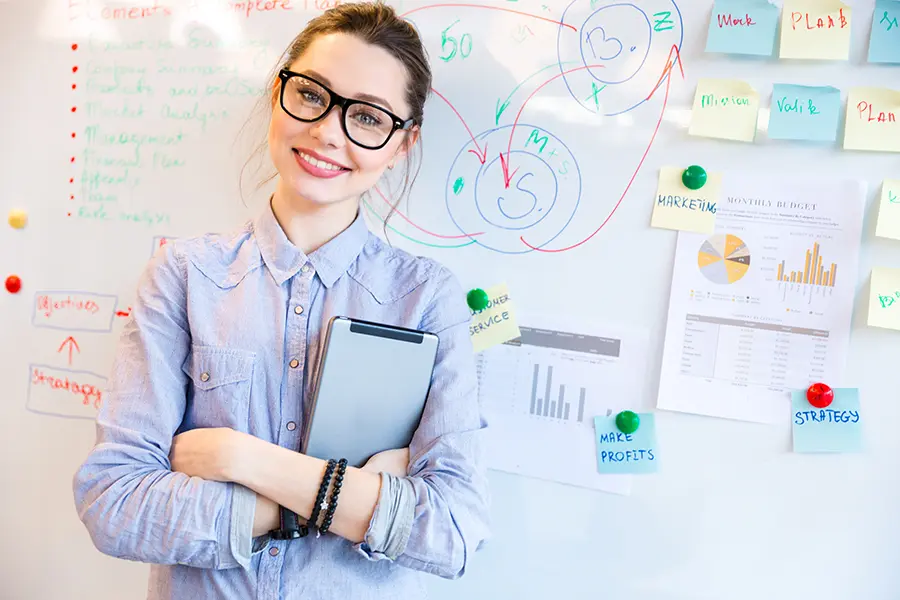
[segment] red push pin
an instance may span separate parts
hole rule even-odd
[[[5,286],[8,292],[12,294],[16,294],[20,291],[22,284],[21,279],[17,276],[11,275],[5,279]]]
[[[829,406],[834,401],[834,392],[828,385],[821,383],[814,383],[807,389],[807,398],[810,404],[817,408],[823,409]]]

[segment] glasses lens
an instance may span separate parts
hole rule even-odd
[[[313,120],[322,116],[330,103],[330,94],[318,84],[301,77],[293,76],[286,82],[284,92],[284,106],[286,111],[296,118],[304,120]]]
[[[351,140],[360,145],[372,147],[382,145],[388,138],[393,130],[393,121],[389,114],[382,110],[371,106],[360,104],[352,104],[344,115],[347,132]]]

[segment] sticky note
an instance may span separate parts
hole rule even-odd
[[[696,90],[689,129],[689,135],[751,142],[755,139],[759,106],[759,95],[750,85],[742,81],[721,79],[699,79]]]
[[[712,52],[743,55],[770,56],[773,54],[779,17],[779,8],[766,0],[717,0],[714,5],[709,26],[706,48],[706,52]]]
[[[885,180],[883,183],[875,234],[879,237],[896,239],[900,240],[900,180]]]
[[[900,330],[900,269],[894,268],[874,267],[871,274],[870,293],[867,322],[869,326],[891,329]]]
[[[900,64],[900,0],[878,0],[874,10],[869,48],[868,59],[869,63],[891,63]]]
[[[514,306],[509,296],[507,284],[500,284],[486,290],[489,298],[488,305],[483,309],[478,311],[470,310],[471,317],[470,324],[470,336],[476,353],[491,347],[519,337],[521,334],[517,323]]]
[[[885,88],[859,87],[850,89],[848,96],[843,147],[849,150],[866,150],[888,152],[900,152],[900,91]]]
[[[707,183],[699,190],[691,190],[684,186],[681,176],[684,168],[665,167],[661,169],[651,222],[652,227],[704,233],[712,233],[714,229],[717,204],[720,196],[722,176],[718,173],[707,173]]]
[[[851,8],[837,0],[785,0],[782,11],[780,50],[780,58],[799,59],[846,60],[849,56],[851,24]]]
[[[594,423],[597,447],[598,472],[605,474],[644,474],[657,472],[659,457],[655,429],[655,415],[651,413],[640,413],[640,426],[634,433],[624,434],[616,426],[616,415],[594,417]]]
[[[812,406],[807,399],[806,390],[794,390],[792,394],[793,449],[795,453],[858,452],[862,447],[862,423],[858,390],[854,388],[834,388],[834,400],[827,408],[821,409]]]
[[[783,84],[774,84],[773,89],[768,134],[771,139],[819,141],[836,141],[842,112],[840,89],[828,86],[820,87]]]

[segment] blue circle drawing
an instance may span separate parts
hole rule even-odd
[[[445,201],[450,218],[461,233],[481,233],[472,238],[475,243],[485,248],[506,254],[522,254],[534,251],[519,238],[524,237],[532,247],[541,248],[557,239],[572,222],[580,201],[582,189],[582,176],[577,160],[565,143],[547,130],[534,125],[518,123],[515,127],[507,125],[488,130],[476,136],[479,147],[489,153],[483,165],[474,152],[475,146],[471,140],[462,146],[453,161],[445,183]],[[506,186],[500,154],[505,152],[509,146],[509,187]],[[458,194],[453,192],[453,185],[460,177],[473,184],[464,186]]]
[[[640,6],[631,2],[609,2],[595,9],[598,0],[573,0],[566,8],[561,19],[563,23],[580,23],[576,37],[571,30],[560,25],[557,40],[558,64],[568,91],[581,106],[592,113],[613,116],[633,110],[647,101],[663,74],[673,45],[681,49],[684,34],[681,12],[674,0],[644,0]],[[573,63],[578,66],[565,68]]]

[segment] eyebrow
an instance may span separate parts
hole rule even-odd
[[[393,113],[394,110],[388,101],[381,97],[365,93],[358,93],[353,98],[382,106]],[[322,74],[310,69],[305,69],[304,73],[328,86],[332,85],[330,81]]]

